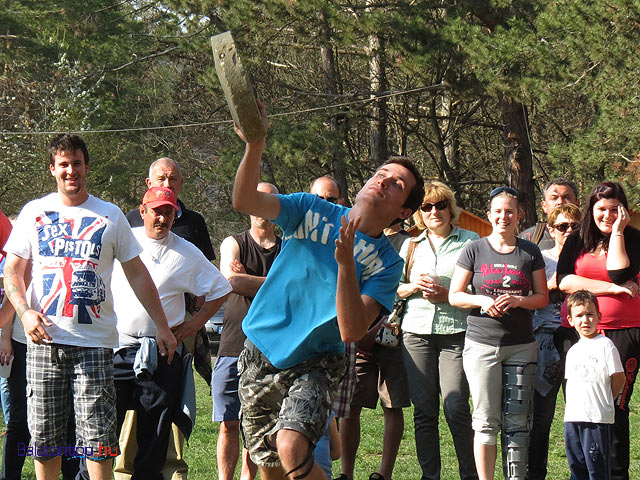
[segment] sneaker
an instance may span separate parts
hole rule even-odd
[[[383,476],[377,472],[373,472],[369,477],[369,480],[385,480]]]
[[[350,480],[348,476],[346,474],[342,473],[342,474],[332,480]]]

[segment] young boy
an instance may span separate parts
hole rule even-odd
[[[601,318],[596,296],[589,291],[581,290],[570,295],[567,300],[568,320],[580,335],[580,340],[568,351],[565,370],[566,386],[565,429],[565,442],[567,457],[571,473],[571,480],[610,480],[610,452],[614,414],[614,400],[621,392],[624,382],[624,374],[618,351],[611,340],[596,331]]]

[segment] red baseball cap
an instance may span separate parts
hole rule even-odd
[[[145,194],[142,201],[142,204],[151,208],[154,208],[165,205],[170,205],[178,211],[178,206],[176,201],[175,196],[173,191],[167,188],[163,187],[151,187]]]

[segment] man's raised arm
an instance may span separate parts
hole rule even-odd
[[[257,191],[260,175],[260,163],[266,140],[264,138],[246,143],[244,156],[238,168],[235,180],[232,199],[234,209],[252,215],[261,217],[270,220],[275,220],[279,216],[280,206],[278,197],[273,194]],[[267,116],[266,111],[262,103],[258,100],[258,104],[263,121],[267,126]],[[235,130],[239,137],[246,142],[237,124]]]
[[[335,256],[338,266],[336,297],[336,308],[338,325],[343,342],[355,342],[361,340],[370,326],[379,314],[381,307],[379,303],[369,296],[360,294],[356,272],[355,262],[353,254],[355,234],[359,224],[360,218],[347,222],[346,217],[342,217],[341,222],[340,235],[336,242]]]

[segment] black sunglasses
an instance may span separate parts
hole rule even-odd
[[[331,203],[335,204],[339,199],[340,198],[334,197],[323,197],[319,195],[317,195],[318,197],[323,199]]]
[[[426,213],[429,213],[433,209],[434,205],[436,209],[441,211],[447,208],[448,206],[448,200],[444,200],[434,203],[425,202],[421,207],[421,210]]]
[[[563,233],[567,231],[570,227],[572,230],[576,230],[580,228],[580,224],[576,222],[564,222],[558,224],[552,225],[552,228],[556,229],[561,232]]]
[[[519,192],[515,188],[503,186],[504,187],[498,187],[494,189],[490,192],[490,199],[504,192],[515,197],[519,197]]]

